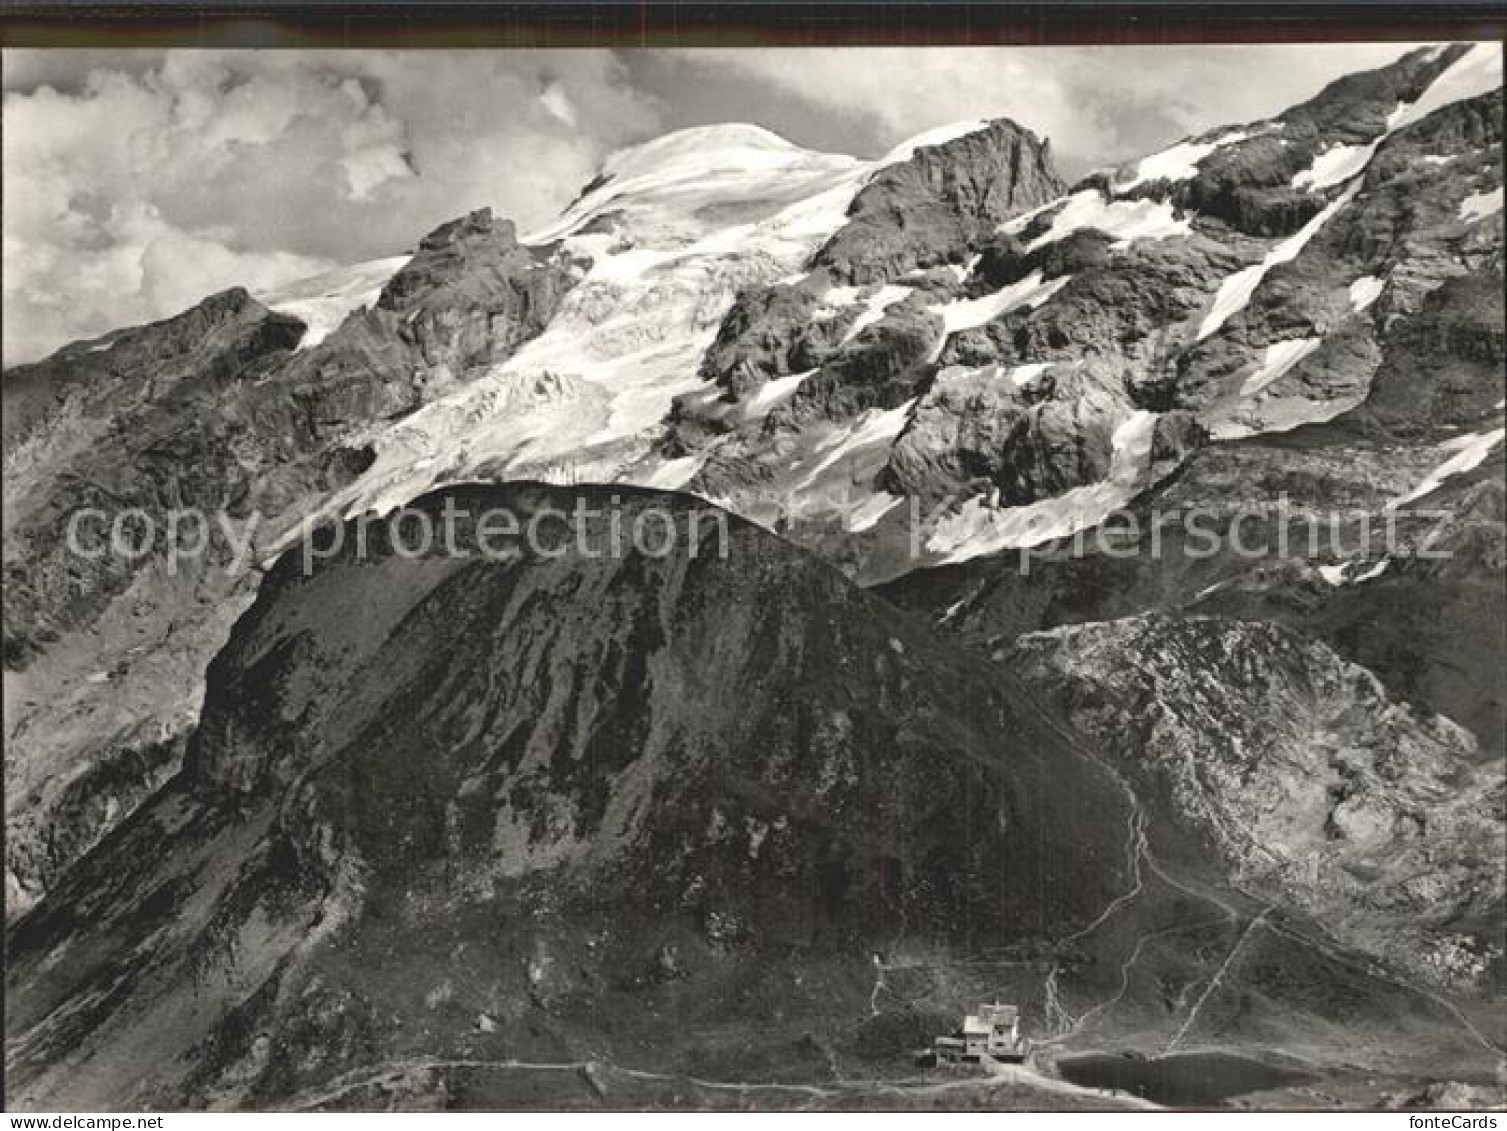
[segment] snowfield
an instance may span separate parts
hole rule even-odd
[[[309,327],[296,348],[306,349],[322,341],[356,310],[374,306],[386,284],[412,258],[407,254],[360,263],[296,282],[279,289],[254,296],[271,310],[298,318]]]
[[[945,336],[984,325],[1005,314],[1022,307],[1036,308],[1043,304],[1071,281],[1071,276],[1064,276],[1044,281],[1039,269],[1024,278],[997,291],[974,299],[957,300],[931,308],[943,318]]]
[[[527,245],[559,248],[583,265],[584,273],[544,332],[488,372],[467,374],[463,386],[396,423],[375,425],[364,439],[378,452],[373,467],[332,499],[320,518],[388,510],[439,484],[473,478],[550,478],[684,488],[696,478],[721,437],[698,452],[669,458],[654,449],[676,397],[732,428],[756,422],[797,393],[810,371],[775,378],[735,405],[698,377],[700,362],[740,291],[754,286],[805,281],[811,257],[845,223],[852,200],[876,172],[918,151],[990,128],[984,119],[942,126],[908,139],[875,161],[805,150],[757,125],[731,124],[685,129],[611,155],[597,178],[558,218],[521,237]],[[756,519],[837,517],[859,531],[875,525],[899,505],[873,482],[914,406],[912,402],[838,426],[814,425],[800,430],[785,470],[728,504]],[[1224,278],[1198,324],[1197,341],[1210,337],[1245,308],[1269,271],[1296,258],[1324,225],[1358,196],[1371,157],[1387,137],[1438,108],[1501,85],[1500,64],[1490,45],[1480,44],[1451,66],[1413,103],[1397,107],[1383,134],[1365,145],[1332,144],[1291,180],[1294,187],[1328,195],[1328,204],[1293,235],[1272,243],[1261,260]],[[1140,412],[1120,424],[1107,479],[1025,507],[1000,508],[975,498],[929,532],[931,550],[948,561],[1041,541],[1092,526],[1144,485],[1155,415]],[[1030,251],[1090,228],[1105,232],[1119,251],[1138,241],[1189,237],[1193,215],[1178,215],[1169,200],[1125,198],[1143,183],[1188,180],[1210,153],[1274,127],[1262,122],[1203,140],[1187,140],[1138,161],[1132,179],[1109,190],[1083,189],[1004,222],[999,230],[1018,235],[1042,215],[1051,221],[1027,246]],[[1325,418],[1346,407],[1271,396],[1269,388],[1321,345],[1314,337],[1273,343],[1209,424],[1222,438]],[[318,343],[351,312],[372,304],[407,257],[395,256],[321,276],[261,296],[266,303],[309,324],[301,349]],[[944,328],[929,360],[939,358],[950,336],[1050,301],[1072,277],[1044,278],[1040,270],[989,295],[932,301]],[[829,287],[816,319],[863,305],[843,340],[850,341],[884,320],[890,309],[935,284],[905,280],[868,287]],[[1460,220],[1473,223],[1502,210],[1502,189],[1470,194],[1460,205]],[[1348,287],[1349,307],[1359,314],[1379,299],[1387,281],[1364,275]],[[999,371],[999,378],[1022,390],[1037,382],[1053,363],[1034,362]],[[967,280],[978,257],[952,270],[959,284]]]
[[[1308,168],[1294,175],[1290,183],[1293,188],[1315,191],[1341,183],[1360,173],[1369,163],[1382,139],[1364,145],[1348,145],[1336,144],[1318,154]]]
[[[1262,363],[1243,383],[1240,391],[1243,396],[1254,396],[1284,375],[1302,360],[1318,349],[1322,342],[1322,338],[1310,337],[1279,342],[1268,346]]]
[[[1127,192],[1143,183],[1160,180],[1174,181],[1187,180],[1197,175],[1200,162],[1219,148],[1246,140],[1251,134],[1237,130],[1207,142],[1184,141],[1161,152],[1142,159],[1132,180],[1113,186],[1116,195]]]
[[[1367,308],[1379,298],[1385,287],[1385,281],[1374,276],[1367,275],[1354,280],[1348,288],[1348,296],[1353,312],[1359,313]]]
[[[1081,230],[1097,229],[1116,239],[1115,248],[1120,249],[1139,239],[1160,239],[1191,235],[1191,216],[1177,218],[1170,201],[1145,199],[1131,201],[1111,200],[1097,189],[1088,189],[1071,195],[1053,219],[1050,229],[1029,243],[1026,250],[1031,251]]]
[[[1469,472],[1479,466],[1507,436],[1507,429],[1497,429],[1493,431],[1463,434],[1440,445],[1440,453],[1451,453],[1410,491],[1391,500],[1387,505],[1387,509],[1395,509],[1431,493],[1451,477]]]
[[[1047,541],[1067,537],[1100,524],[1125,505],[1148,484],[1152,444],[1157,414],[1136,410],[1114,430],[1109,471],[1103,480],[1068,490],[1058,496],[1017,507],[998,508],[981,495],[967,501],[958,511],[939,522],[926,543],[926,551],[943,564],[953,564],[1009,548],[1034,546]]]
[[[1504,202],[1504,190],[1499,186],[1491,191],[1474,193],[1466,197],[1462,202],[1459,209],[1459,217],[1468,222],[1474,222],[1503,211]]]

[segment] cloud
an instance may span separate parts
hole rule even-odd
[[[1309,96],[1339,74],[1389,62],[1409,47],[1393,45],[1069,48],[895,48],[644,51],[8,51],[4,53],[4,362],[35,359],[67,341],[176,312],[206,294],[235,284],[265,289],[340,264],[401,252],[431,228],[470,209],[489,205],[527,230],[565,205],[613,150],[672,128],[731,120],[755,121],[809,147],[876,157],[906,137],[948,121],[1007,115],[1050,137],[1067,173],[1153,151],[1193,131],[1268,115]]]
[[[576,126],[578,119],[577,112],[567,93],[558,83],[552,81],[540,95],[540,103],[553,117],[569,126]]]
[[[703,50],[666,53],[661,65],[733,75],[767,85],[822,111],[800,142],[876,156],[903,139],[942,123],[985,117],[1007,116],[1051,139],[1060,162],[1072,172],[1145,154],[1189,134],[1223,124],[1266,117],[1310,96],[1342,74],[1387,64],[1411,48],[1406,44],[1101,47],[817,48],[783,50]],[[839,128],[825,132],[822,125],[836,121]]]
[[[181,52],[95,54],[71,71],[55,52],[7,52],[4,110],[4,360],[7,365],[37,357],[70,340],[172,313],[232,284],[265,289],[343,263],[400,252],[437,224],[475,207],[488,206],[528,227],[554,214],[593,176],[607,152],[658,131],[656,100],[627,86],[625,69],[610,52]]]

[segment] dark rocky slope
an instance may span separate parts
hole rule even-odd
[[[304,576],[293,554],[279,562],[211,669],[204,714],[181,773],[80,862],[8,935],[8,1079],[13,1100],[39,1106],[370,1105],[506,1106],[531,1103],[527,1064],[576,1064],[597,1091],[574,1102],[609,1103],[630,1069],[642,1084],[677,1079],[821,1081],[854,1056],[904,1061],[879,1034],[951,1012],[1003,977],[1028,1006],[1033,1030],[1069,1041],[1121,1012],[1177,1045],[1209,1023],[1256,1049],[1279,1023],[1305,1051],[1343,1010],[1360,1040],[1383,1029],[1474,1065],[1474,1039],[1436,1002],[1310,940],[1305,926],[1226,888],[1177,825],[1148,820],[1120,781],[1014,685],[758,528],[732,519],[727,556],[595,557],[562,543],[549,558],[404,557],[385,552],[385,527],[371,525],[364,559],[349,548]],[[417,504],[437,516],[450,498],[464,515],[503,505],[519,516],[609,501],[606,493],[520,487],[461,489]],[[1139,983],[1115,993],[1116,969],[1150,936],[1194,930],[1210,949],[1157,949],[1146,967],[1171,998]],[[1199,992],[1231,946],[1247,948],[1258,965],[1227,980],[1241,996]],[[653,507],[689,523],[686,502],[631,493],[622,520]],[[1404,1043],[1377,1063],[1418,1070]],[[476,544],[464,517],[456,545]]]
[[[1134,777],[1137,791],[1194,828],[1223,859],[1240,887],[1315,917],[1335,939],[1378,956],[1441,990],[1487,999],[1507,988],[1503,949],[1503,771],[1499,760],[1481,762],[1470,734],[1449,720],[1397,705],[1374,675],[1297,632],[1257,621],[1148,615],[1027,634],[995,654],[1001,666],[1026,676]]]
[[[1505,699],[1498,674],[1507,658],[1503,637],[1503,498],[1500,445],[1477,467],[1447,478],[1406,505],[1395,505],[1459,450],[1461,437],[1486,436],[1502,426],[1506,319],[1500,270],[1494,266],[1450,280],[1430,293],[1417,312],[1394,314],[1382,339],[1380,362],[1364,404],[1332,421],[1206,447],[1161,485],[1140,497],[1112,526],[1070,540],[910,575],[884,587],[887,597],[941,620],[947,628],[993,649],[1022,633],[1067,624],[1179,609],[1274,621],[1314,635],[1382,679],[1393,696],[1446,715],[1471,729],[1484,751],[1501,753]]]
[[[831,1007],[788,979],[838,963],[840,999],[857,993],[871,952],[902,934],[943,950],[1046,935],[1086,922],[1128,876],[1093,864],[1071,845],[1125,819],[1123,798],[1108,780],[1056,785],[1057,742],[1033,717],[922,631],[885,629],[871,598],[757,530],[735,521],[726,562],[714,556],[497,562],[393,557],[331,561],[305,579],[293,554],[283,560],[211,669],[204,715],[181,775],[86,860],[11,936],[11,1032],[28,1034],[11,1068],[12,1087],[37,1102],[162,1101],[190,1083],[173,1053],[200,1053],[203,1089],[250,1070],[245,1096],[270,1102],[384,1056],[472,1045],[540,1053],[598,1029],[596,995],[640,1006],[617,1012],[629,1033],[675,1002],[684,1024],[724,1006],[729,981],[775,979],[794,1013]],[[460,492],[462,508],[570,506],[572,498],[543,488]],[[276,1043],[257,1070],[235,1066],[261,1033]],[[445,996],[421,1031],[396,1028],[426,1016],[425,994]],[[47,958],[61,944],[75,956],[60,968]],[[481,1013],[497,1035],[476,1036]],[[694,986],[714,998],[694,1009]]]
[[[847,223],[816,253],[811,266],[825,270],[841,282],[861,285],[893,279],[910,271],[963,262],[976,245],[1003,222],[1054,200],[1065,187],[1052,162],[1049,143],[1009,119],[1003,119],[944,144],[920,146],[909,159],[882,170],[856,195],[849,208]]]
[[[559,246],[521,247],[509,225],[477,213],[436,230],[373,303],[314,345],[298,323],[233,290],[163,323],[113,334],[5,375],[7,895],[15,931],[11,1074],[37,1102],[509,1106],[549,1103],[874,1104],[851,1080],[910,1073],[904,1051],[995,994],[1021,1003],[1045,1063],[1086,1044],[1147,1054],[1216,1045],[1325,1079],[1283,1103],[1375,1102],[1382,1087],[1420,1095],[1446,1075],[1488,1080],[1501,1055],[1501,808],[1504,510],[1500,443],[1468,470],[1436,471],[1501,432],[1503,393],[1501,90],[1451,103],[1396,129],[1396,116],[1464,53],[1423,48],[1273,119],[1191,139],[1205,155],[1170,179],[1106,169],[1064,192],[1044,142],[1004,122],[850,177],[848,166],[734,129],[790,167],[754,196],[701,207],[700,156],[672,137],[673,177],[638,155],[641,181]],[[645,453],[631,481],[685,484],[781,531],[865,580],[915,567],[908,516],[1065,505],[1077,490],[1124,486],[1136,518],[1203,509],[1217,550],[1196,556],[1187,530],[1163,528],[1159,553],[997,554],[908,576],[867,598],[778,541],[739,524],[732,561],[332,562],[306,582],[285,561],[221,653],[255,586],[222,530],[201,563],[78,561],[60,546],[64,519],[78,508],[207,506],[271,519],[251,535],[255,559],[308,513],[396,502],[445,477],[617,475],[602,446]],[[1230,540],[1271,541],[1288,505],[1347,510],[1332,549],[1245,558]],[[478,389],[543,329],[551,345],[513,387],[440,416],[430,450],[411,434],[415,412]],[[513,428],[551,449],[528,467],[470,456]],[[637,432],[657,379],[682,389],[701,385]],[[512,487],[495,496],[525,508],[574,496]],[[717,173],[736,195],[753,183],[736,159]],[[1303,171],[1357,158],[1332,184]],[[734,239],[794,201],[794,218]],[[857,193],[843,220],[829,186]],[[1273,349],[1297,360],[1264,378]],[[1442,520],[1396,511],[1405,496]]]
[[[358,309],[322,342],[296,351],[303,324],[268,310],[242,290],[226,292],[171,320],[104,338],[104,348],[73,345],[41,363],[6,373],[4,657],[8,673],[7,746],[7,898],[13,911],[36,897],[53,875],[155,784],[92,769],[133,763],[178,746],[197,709],[201,671],[250,595],[264,550],[331,491],[361,475],[374,455],[352,439],[365,425],[403,415],[481,372],[541,330],[576,276],[569,262],[517,244],[512,225],[483,211],[446,225],[427,236],[371,309]],[[152,524],[137,553],[100,553],[112,519],[137,510]],[[168,513],[191,508],[206,516],[204,527],[183,525],[175,544],[165,525]],[[82,525],[84,554],[69,546],[70,517],[91,508],[104,518]]]
[[[1024,504],[1052,507],[1074,490],[1159,479],[1208,441],[1334,415],[1365,396],[1391,321],[1416,312],[1430,290],[1501,255],[1501,213],[1468,219],[1460,206],[1500,184],[1500,91],[1450,104],[1388,134],[1390,116],[1463,57],[1459,46],[1416,50],[1390,66],[1344,80],[1279,118],[1209,135],[1215,144],[1186,179],[1129,181],[1131,168],[1097,174],[1065,195],[1045,141],[1009,121],[926,146],[838,186],[855,194],[844,217],[811,169],[845,170],[747,128],[734,135],[794,163],[761,197],[675,215],[681,165],[663,185],[651,159],[636,165],[641,191],[609,180],[597,188],[626,193],[566,244],[521,247],[508,224],[477,213],[435,231],[377,300],[322,340],[297,350],[298,324],[233,291],[165,323],[115,333],[5,374],[5,646],[8,706],[8,899],[24,908],[74,856],[170,771],[197,710],[203,667],[251,592],[248,576],[230,571],[234,539],[216,530],[203,568],[169,573],[156,552],[134,562],[77,560],[60,547],[64,520],[80,508],[223,506],[232,522],[263,514],[251,544],[260,553],[338,494],[395,501],[441,478],[505,474],[502,463],[462,456],[504,416],[527,438],[580,430],[581,450],[549,451],[518,473],[598,480],[622,471],[603,451],[641,452],[648,463],[627,479],[688,487],[780,529],[870,582],[915,566],[909,547],[972,506],[986,518]],[[513,391],[458,407],[412,476],[398,434],[417,411],[472,388],[543,328],[559,332],[561,299],[591,259],[675,255],[697,246],[735,249],[663,287],[634,276],[645,318],[595,334],[623,280],[598,280],[568,322],[586,350],[625,350],[604,385],[633,388],[659,364],[676,387],[698,366],[705,385],[632,437],[586,426],[607,399],[576,371],[572,350],[556,348]],[[797,202],[796,229],[810,219],[803,194],[817,184],[825,242],[813,242],[798,276],[752,272],[765,281],[721,305],[766,246],[707,236],[714,214],[747,221]],[[1266,272],[1247,305],[1202,339],[1199,331],[1221,289],[1326,214],[1327,219],[1296,256]],[[697,364],[635,352],[667,332],[658,315],[683,299],[711,341]],[[1374,156],[1352,182],[1293,188],[1292,179],[1334,147],[1376,144]],[[1312,350],[1253,397],[1241,394],[1269,348],[1313,341]],[[1001,292],[1036,279],[1052,294],[990,313]],[[1351,288],[1368,281],[1381,295],[1357,307]],[[917,501],[925,529],[911,531],[909,501]],[[156,767],[130,788],[133,767]]]

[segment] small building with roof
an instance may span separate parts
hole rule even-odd
[[[975,1013],[965,1015],[959,1028],[952,1034],[935,1038],[931,1052],[937,1062],[978,1062],[986,1057],[998,1061],[1019,1063],[1025,1059],[1029,1043],[1021,1036],[1019,1010],[1015,1005],[995,1002],[980,1005]]]

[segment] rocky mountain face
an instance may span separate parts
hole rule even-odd
[[[578,275],[568,262],[518,245],[511,224],[479,212],[427,235],[370,309],[357,310],[329,335],[300,349],[306,326],[238,290],[216,295],[177,318],[64,349],[49,360],[6,374],[7,399],[14,382],[21,409],[7,412],[4,621],[7,674],[7,892],[13,906],[25,907],[56,873],[150,791],[179,752],[197,714],[203,667],[254,592],[255,567],[272,544],[334,490],[359,478],[375,457],[358,430],[410,413],[427,397],[464,383],[540,331]],[[193,508],[206,517],[169,530],[168,515]],[[128,553],[105,552],[116,530]],[[144,778],[122,770],[149,766]]]
[[[832,571],[744,522],[727,523],[726,555],[651,557],[532,556],[476,558],[474,516],[504,506],[523,520],[544,508],[574,509],[571,491],[523,486],[446,494],[463,512],[459,557],[394,555],[378,528],[369,558],[350,551],[306,576],[290,556],[274,568],[211,667],[203,714],[180,775],[69,874],[69,902],[55,899],[22,922],[12,954],[15,1032],[30,1032],[12,1081],[38,1100],[111,1096],[127,1085],[138,1103],[230,1091],[251,1099],[286,1097],[387,1056],[569,1047],[590,1033],[599,994],[617,1001],[630,1039],[655,1034],[658,1009],[674,1009],[678,1025],[711,1023],[711,1006],[690,1007],[698,991],[740,1013],[762,1009],[755,987],[767,981],[803,1013],[827,1008],[799,972],[846,964],[849,998],[868,971],[870,952],[895,942],[944,951],[1038,937],[1088,920],[1129,878],[1068,848],[1125,819],[1126,798],[1103,776],[1071,786],[1051,771],[1067,753],[1025,702],[916,626],[886,627],[882,607]],[[117,945],[97,951],[77,936],[82,915]],[[146,840],[158,843],[127,877],[109,875]],[[394,999],[381,970],[407,968],[405,1000]],[[305,1054],[276,1035],[302,1029],[320,1052]],[[49,958],[64,937],[83,952],[60,968]],[[687,501],[664,497],[677,523],[697,521]],[[417,1018],[435,1041],[414,1046],[403,1029]],[[634,495],[625,521],[657,501]],[[438,516],[442,499],[429,495],[416,506]]]
[[[278,562],[210,668],[204,708],[181,771],[82,859],[10,936],[11,1093],[35,1105],[366,1105],[385,1091],[405,1102],[434,1102],[454,1070],[492,1067],[499,1079],[467,1085],[470,1103],[507,1089],[510,1063],[600,1061],[697,1076],[703,1063],[755,1056],[733,1078],[811,1079],[809,1048],[822,1049],[818,1081],[865,1052],[862,1016],[880,1017],[924,982],[1004,951],[1018,987],[1050,1003],[1096,993],[1099,970],[1071,979],[1061,967],[1090,965],[1101,916],[1155,881],[1220,911],[1213,940],[1246,930],[1242,901],[1170,824],[1157,832],[1157,852],[1120,836],[1145,818],[1116,771],[1083,751],[1011,674],[995,672],[766,531],[725,516],[718,554],[599,556],[568,537],[546,548],[478,541],[479,516],[501,507],[520,518],[608,503],[609,491],[522,486],[461,488],[415,501],[433,519],[450,504],[460,513],[455,555],[395,553],[383,524],[307,573],[291,554]],[[1436,1003],[1354,968],[1334,978],[1365,1022],[1414,1028],[1474,1059]],[[708,515],[682,496],[629,495],[623,522],[653,509],[688,528]],[[1272,962],[1326,962],[1295,921],[1263,944]],[[1214,957],[1150,965],[1187,995],[1213,970]],[[1150,930],[1176,909],[1147,893],[1119,924]],[[1269,1006],[1320,1021],[1292,992],[1272,985]],[[1451,732],[1417,731],[1432,757],[1447,758]],[[1371,834],[1374,815],[1356,804],[1346,827]],[[1166,1031],[1198,1020],[1159,1008]]]
[[[953,630],[992,648],[1024,632],[1156,609],[1274,621],[1316,636],[1348,658],[1373,670],[1397,696],[1437,710],[1469,727],[1484,750],[1501,753],[1503,634],[1490,628],[1502,615],[1503,501],[1500,437],[1504,313],[1499,265],[1488,271],[1454,278],[1431,293],[1417,314],[1395,316],[1383,338],[1375,379],[1364,403],[1328,422],[1211,445],[1196,452],[1168,479],[1133,502],[1114,530],[907,576],[883,590],[901,604],[929,611]]]
[[[1438,988],[1490,994],[1504,981],[1500,940],[1505,885],[1499,858],[1504,781],[1500,759],[1483,760],[1470,734],[1448,719],[1393,701],[1372,672],[1342,659],[1323,643],[1268,622],[1149,614],[1025,634],[996,656],[997,662],[1054,692],[1060,706],[1136,777],[1138,795],[1157,800],[1222,856],[1241,887],[1314,916],[1341,942],[1383,958]]]
[[[840,284],[863,285],[887,282],[911,272],[960,263],[958,255],[983,241],[1006,221],[1058,198],[1065,187],[1052,164],[1049,143],[1013,122],[1003,119],[943,144],[917,147],[910,159],[881,168],[852,199],[844,225],[818,251],[811,262]]]
[[[617,154],[553,225],[522,235],[485,211],[445,224],[404,254],[261,295],[228,290],[171,319],[74,345],[3,375],[9,1079],[38,1106],[859,1105],[876,1100],[852,1081],[910,1073],[905,1053],[995,994],[1020,1003],[1044,1067],[1079,1049],[1238,1053],[1297,1083],[1271,1102],[1352,1105],[1491,1082],[1503,1058],[1504,384],[1501,53],[1491,44],[1418,49],[1266,121],[1228,126],[1065,185],[1044,139],[1010,120],[933,130],[875,161],[804,151],[752,125],[685,130]],[[458,501],[534,512],[611,492],[628,510],[731,511],[728,557],[331,557],[306,576],[294,546],[301,530]],[[1003,1103],[1108,1102],[1032,1075]],[[218,516],[202,530],[167,526],[186,507]],[[100,551],[117,517],[127,553]]]

